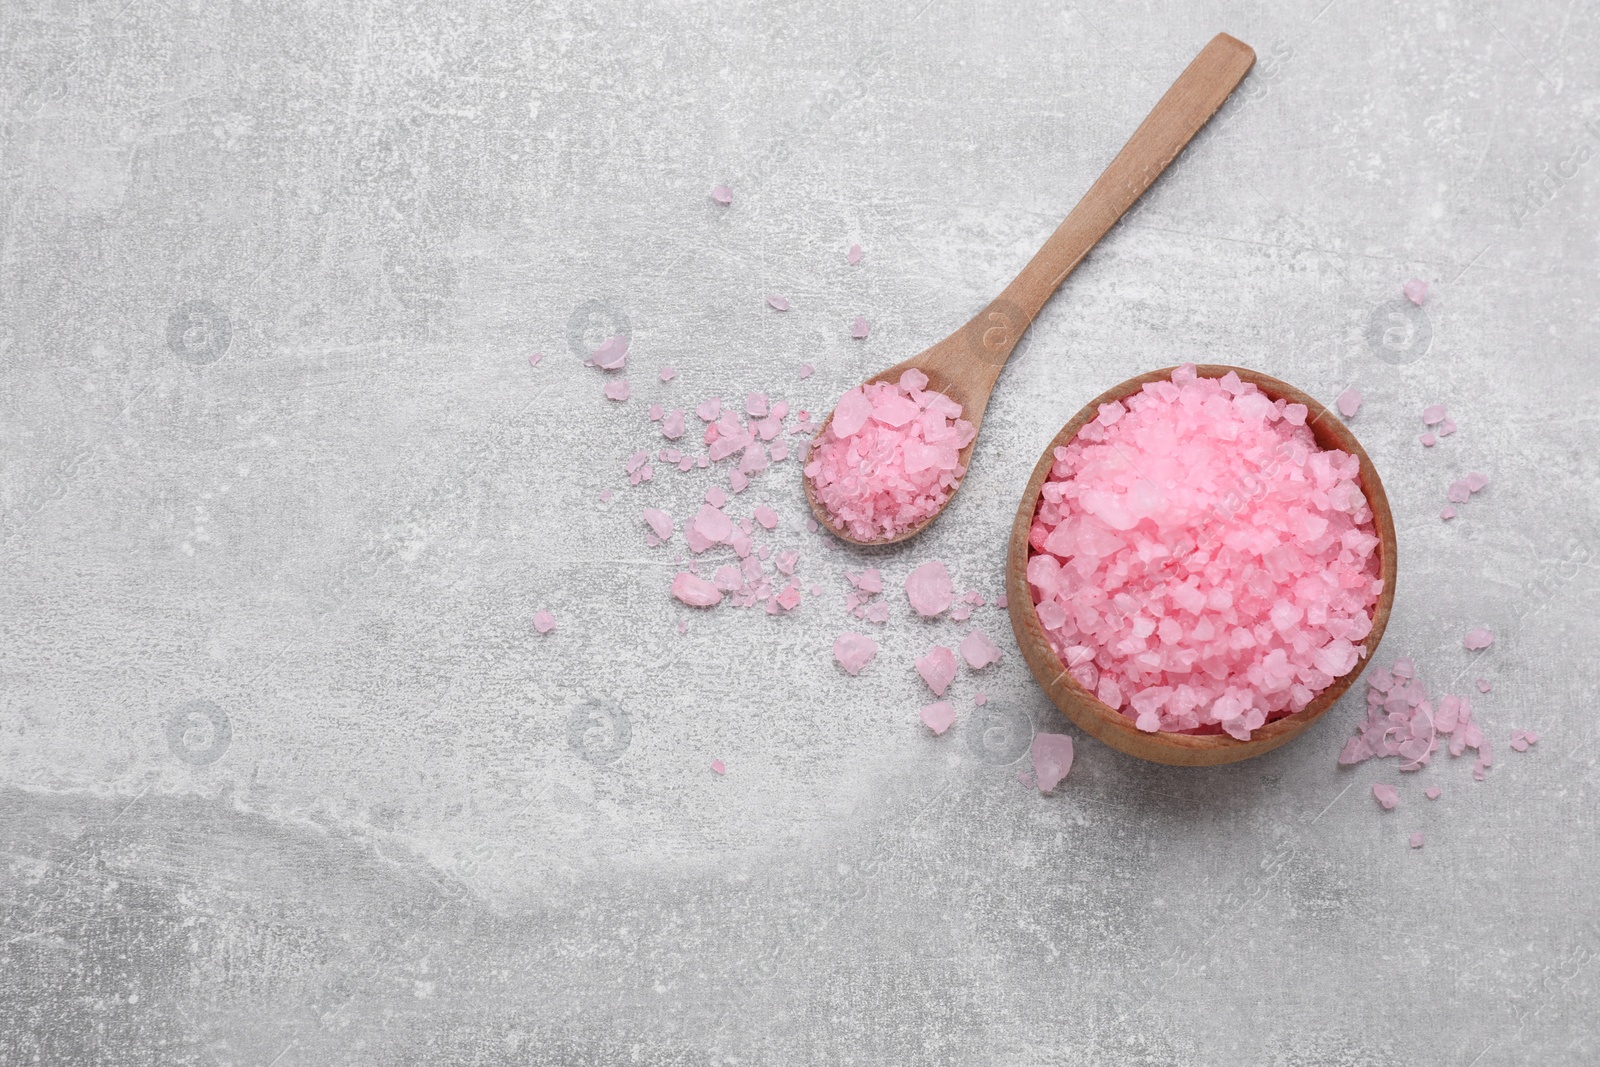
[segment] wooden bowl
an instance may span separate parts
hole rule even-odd
[[[1007,558],[1006,589],[1010,617],[1017,642],[1037,681],[1069,720],[1092,736],[1121,751],[1140,758],[1169,765],[1208,766],[1236,762],[1269,752],[1303,733],[1354,683],[1375,654],[1391,613],[1396,587],[1396,535],[1387,496],[1368,456],[1344,423],[1316,400],[1283,381],[1245,369],[1220,365],[1199,365],[1198,375],[1216,379],[1232,371],[1270,397],[1307,406],[1307,422],[1320,448],[1336,448],[1359,457],[1359,481],[1373,514],[1383,589],[1375,609],[1372,628],[1365,641],[1366,654],[1351,672],[1337,679],[1300,712],[1264,724],[1245,742],[1224,734],[1149,733],[1136,729],[1133,719],[1104,704],[1072,678],[1048,642],[1036,612],[1026,577],[1030,530],[1044,482],[1053,463],[1055,448],[1068,444],[1083,426],[1098,416],[1098,406],[1133,395],[1147,383],[1170,378],[1175,368],[1147,373],[1121,383],[1087,404],[1051,441],[1033,471],[1016,514]]]

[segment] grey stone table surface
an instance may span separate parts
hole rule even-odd
[[[1596,562],[1600,11],[1585,2],[880,3],[280,2],[9,0],[0,7],[0,680],[0,1063],[363,1064],[1585,1064],[1600,1061]],[[1142,764],[1077,733],[1041,695],[995,606],[1011,512],[1043,444],[1084,401],[1126,376],[1191,359],[1241,363],[1330,400],[1353,383],[1368,397],[1352,424],[1384,476],[1401,534],[1399,596],[1380,660],[1409,653],[1436,690],[1470,691],[1500,752],[1481,784],[1464,758],[1403,777],[1389,760],[1341,769],[1335,755],[1362,712],[1360,687],[1289,747],[1238,766],[1195,770]],[[681,544],[647,547],[641,507],[684,515],[725,470],[626,477],[629,454],[664,444],[645,410],[761,391],[819,412],[847,385],[943,336],[994,295],[1070,208],[1188,59],[1222,29],[1255,45],[1261,62],[1234,99],[1048,306],[1000,383],[966,488],[929,533],[897,550],[858,553],[807,530],[794,459],[759,474],[731,511],[770,503],[782,520],[760,543],[799,552],[800,608],[692,612],[666,596]],[[913,656],[977,627],[1001,643],[1003,661],[955,682],[957,725],[941,738],[920,727]],[[930,558],[987,598],[966,624],[913,618],[898,585]],[[1075,736],[1077,766],[1051,797],[1018,784],[1035,730]],[[581,354],[617,332],[629,337],[631,399],[610,402]],[[881,567],[892,618],[880,627],[845,614],[846,569]],[[868,629],[883,647],[859,678],[837,669],[830,646],[845,629]],[[1452,523],[1438,519],[1448,482],[1476,468],[1492,479]],[[1446,402],[1460,432],[1425,450],[1420,409]],[[1432,284],[1420,310],[1399,297],[1412,276]],[[1481,655],[1461,646],[1477,624],[1499,635]],[[1402,804],[1384,814],[1369,791],[1395,782]],[[1543,737],[1523,755],[1505,744],[1522,727]]]

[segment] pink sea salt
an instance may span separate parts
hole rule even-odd
[[[1476,687],[1480,693],[1487,693],[1491,691],[1492,684],[1489,679],[1482,677],[1476,679]]]
[[[1447,410],[1445,404],[1434,404],[1423,409],[1422,418],[1424,424],[1431,427],[1440,423],[1446,418]]]
[[[909,603],[915,611],[924,616],[936,616],[950,607],[953,599],[953,587],[947,567],[942,561],[935,560],[915,568],[905,580],[904,587]]]
[[[1069,773],[1073,763],[1074,749],[1072,738],[1067,735],[1040,733],[1034,736],[1030,749],[1032,764],[1038,788],[1041,793],[1051,793]]]
[[[758,505],[752,513],[754,520],[765,529],[770,530],[774,529],[777,524],[779,516],[773,509],[765,505]]]
[[[1405,297],[1415,305],[1420,306],[1425,302],[1429,289],[1428,283],[1420,279],[1412,279],[1403,284],[1402,290]]]
[[[661,382],[668,382],[674,379],[678,372],[670,365],[664,365],[659,370],[658,377]]]
[[[548,611],[542,610],[535,613],[533,617],[533,625],[536,631],[541,634],[548,634],[556,626],[556,620],[554,615]]]
[[[543,352],[533,352],[528,357],[528,362],[530,366],[536,368],[542,360],[543,356]]]
[[[789,311],[791,306],[789,301],[782,296],[769,294],[766,298],[767,303],[774,309],[781,312]]]
[[[726,772],[725,762],[720,759],[714,759],[710,765],[712,772],[718,776],[723,776]]]
[[[1475,493],[1480,491],[1487,486],[1489,480],[1488,477],[1480,472],[1474,471],[1468,473],[1463,480],[1467,488],[1470,493]]]
[[[609,489],[604,489],[598,495],[598,499],[603,503],[609,503],[613,497],[613,492]]]
[[[1355,416],[1358,412],[1363,400],[1363,395],[1359,387],[1351,386],[1338,396],[1336,403],[1340,414],[1347,419]]]
[[[711,607],[721,602],[723,595],[712,583],[687,572],[680,572],[675,575],[671,585],[671,592],[673,596],[686,605],[698,607]]]
[[[626,401],[631,396],[631,390],[627,379],[616,379],[605,382],[604,393],[607,398],[614,401]]]
[[[863,259],[863,252],[862,247],[858,244],[852,244],[848,250],[847,255],[847,262],[852,266],[857,264]]]
[[[1467,632],[1464,637],[1463,642],[1465,648],[1476,651],[1488,648],[1493,642],[1495,638],[1493,631],[1487,628],[1476,628]]]
[[[877,651],[877,643],[871,638],[854,632],[846,632],[837,638],[833,647],[833,653],[836,660],[849,675],[856,676],[873,659]]]
[[[1122,401],[1106,404],[1067,446],[1057,448],[1032,526],[1026,575],[1038,616],[1057,655],[1078,683],[1149,730],[1219,732],[1245,739],[1265,722],[1297,712],[1360,662],[1382,584],[1377,572],[1378,543],[1355,455],[1318,448],[1303,416],[1234,375],[1202,379],[1187,365]]]
[[[1429,787],[1425,792],[1425,796],[1429,799],[1434,800],[1438,799],[1442,794],[1442,790],[1439,786],[1435,785]]]
[[[974,703],[978,706],[985,706],[988,700],[987,695],[984,691],[980,690],[974,694]]]
[[[827,429],[814,446],[804,469],[817,499],[839,526],[861,541],[891,539],[935,516],[965,473],[959,454],[975,437],[975,428],[961,417],[961,406],[942,393],[927,389],[927,376],[914,369],[904,372],[897,382],[874,383],[843,394]]]
[[[922,657],[915,660],[915,668],[935,696],[943,696],[949,686],[956,676],[958,668],[954,653],[947,647],[935,645]]]
[[[858,316],[852,323],[850,336],[854,339],[864,339],[868,337],[870,331],[870,327],[866,319]]]
[[[1458,427],[1452,418],[1446,417],[1436,432],[1440,438],[1448,436],[1456,432]]]
[[[732,195],[731,187],[725,184],[718,184],[712,187],[710,195],[713,200],[722,205],[727,205],[731,203]]]
[[[1424,845],[1424,835],[1420,832],[1413,832],[1409,838],[1409,846],[1414,849],[1421,849]]]
[[[962,657],[971,669],[979,670],[1001,660],[1001,650],[989,637],[980,631],[974,630],[961,642],[959,647]]]
[[[686,422],[684,413],[678,409],[673,409],[665,414],[662,420],[661,432],[664,437],[670,440],[680,440],[686,431]]]
[[[800,368],[797,376],[802,380],[810,378],[814,372],[814,366],[810,363],[803,363]]]
[[[669,513],[659,509],[645,508],[642,513],[642,517],[654,534],[660,541],[664,542],[670,539],[674,531],[674,521]]]
[[[590,362],[596,367],[603,370],[621,370],[625,365],[628,352],[629,340],[619,334],[605,339],[590,355]]]
[[[1373,783],[1372,788],[1372,793],[1379,804],[1386,810],[1393,810],[1399,802],[1398,790],[1392,785],[1381,783]]]
[[[941,701],[922,707],[919,711],[919,717],[923,723],[937,735],[943,734],[955,722],[956,714],[954,708],[947,702]]]
[[[1432,447],[1437,444],[1437,438],[1435,434],[1431,432],[1425,432],[1419,436],[1419,440],[1424,447]]]
[[[1440,516],[1441,520],[1448,521],[1454,519],[1457,515],[1457,509],[1453,506],[1448,505],[1440,511]]]

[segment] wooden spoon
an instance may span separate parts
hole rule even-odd
[[[979,428],[997,378],[1030,322],[1073,269],[1177,156],[1227,98],[1255,63],[1253,49],[1227,34],[1218,34],[1194,59],[1148,115],[1116,157],[1036,255],[995,300],[953,334],[923,352],[869,379],[866,384],[897,380],[906,369],[918,368],[928,376],[929,388],[943,393],[962,405],[963,418]],[[895,537],[863,542],[838,526],[817,499],[811,479],[804,478],[806,495],[817,521],[841,539],[856,544],[891,544],[906,540],[923,530],[937,515]],[[967,468],[977,438],[959,453],[959,464]],[[813,443],[827,433],[833,417],[830,412]],[[954,497],[954,489],[940,510]]]

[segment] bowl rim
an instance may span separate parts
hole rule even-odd
[[[1350,429],[1323,404],[1287,382],[1246,368],[1221,364],[1196,364],[1199,377],[1220,378],[1231,372],[1271,397],[1307,406],[1307,424],[1322,449],[1336,447],[1359,458],[1359,484],[1367,499],[1379,541],[1379,575],[1384,584],[1374,611],[1372,627],[1363,644],[1366,651],[1354,669],[1336,680],[1301,711],[1262,725],[1246,742],[1224,734],[1147,733],[1136,728],[1134,720],[1100,701],[1073,679],[1045,637],[1026,578],[1030,531],[1044,482],[1054,461],[1054,450],[1067,444],[1096,416],[1101,405],[1130,396],[1150,382],[1169,380],[1178,366],[1152,371],[1124,380],[1090,401],[1052,438],[1033,469],[1016,512],[1007,553],[1006,584],[1009,614],[1016,640],[1037,682],[1070,721],[1102,742],[1138,758],[1171,765],[1204,766],[1230,763],[1264,754],[1299,736],[1336,703],[1372,662],[1390,619],[1396,590],[1397,544],[1392,512],[1375,466]]]

